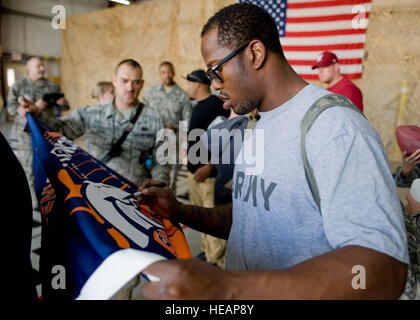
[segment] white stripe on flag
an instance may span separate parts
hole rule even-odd
[[[352,9],[358,6],[364,6],[367,13],[371,10],[371,6],[370,2],[365,4],[349,5],[344,5],[328,7],[303,8],[301,9],[287,9],[287,17],[291,18],[300,17],[308,17],[325,16],[343,14],[348,14],[352,13]]]
[[[280,40],[282,46],[299,45],[320,45],[341,44],[360,43],[364,43],[366,38],[366,34],[352,34],[350,35],[327,36],[313,37],[281,37]]]
[[[362,65],[360,64],[355,64],[353,65],[340,65],[340,71],[342,74],[346,74],[361,73],[362,71]],[[294,65],[293,68],[298,74],[318,74],[318,73],[317,69],[312,70],[312,66],[298,66]]]
[[[322,51],[284,51],[285,55],[288,60],[315,60],[321,52]],[[364,53],[364,49],[356,49],[354,50],[334,50],[334,52],[340,60],[341,59],[347,59],[362,58]]]
[[[303,3],[314,2],[318,2],[321,0],[288,0],[289,3]],[[280,1],[282,0],[278,0]]]
[[[352,23],[352,19],[348,19],[350,20],[344,20],[324,22],[304,23],[287,23],[286,26],[286,32],[316,31],[335,30],[353,29]]]

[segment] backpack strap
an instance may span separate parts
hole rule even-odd
[[[325,110],[331,107],[346,107],[356,111],[363,115],[359,109],[347,98],[341,95],[337,94],[329,94],[320,98],[314,102],[305,114],[300,124],[301,134],[301,150],[303,163],[305,171],[306,178],[308,182],[311,192],[319,210],[321,211],[320,203],[320,199],[319,192],[313,171],[309,163],[306,153],[305,144],[306,136],[312,125],[318,116]]]
[[[112,158],[116,157],[120,155],[122,151],[122,147],[121,147],[123,143],[126,139],[128,135],[134,127],[134,126],[142,111],[144,106],[144,104],[140,102],[133,117],[130,120],[126,128],[118,140],[115,144],[112,144],[111,148],[106,155],[102,157],[101,161],[105,163],[112,159]]]

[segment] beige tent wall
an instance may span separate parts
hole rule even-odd
[[[205,67],[200,54],[200,32],[203,25],[211,15],[221,7],[237,1],[231,0],[163,0],[126,7],[119,7],[68,18],[66,28],[63,32],[62,43],[62,86],[73,108],[79,107],[93,102],[90,98],[91,87],[97,81],[111,78],[116,64],[122,59],[133,58],[139,61],[144,69],[145,89],[159,82],[158,69],[159,63],[164,60],[172,60],[176,69],[176,81],[185,89],[186,81],[180,77],[194,69]],[[400,155],[395,143],[395,126],[403,124],[420,124],[420,33],[420,0],[373,0],[366,40],[363,78],[355,81],[364,94],[365,114],[378,131],[392,160],[400,160]],[[408,104],[404,109],[399,108],[401,85],[404,80],[408,81]]]
[[[127,7],[123,6],[99,11],[83,15],[69,17],[66,22],[66,28],[62,34],[62,86],[73,109],[94,102],[90,97],[91,89],[95,82],[103,80],[110,80],[119,61],[128,58],[132,58],[140,62],[144,71],[145,86],[142,92],[148,87],[159,83],[158,66],[163,60],[169,60],[174,64],[176,72],[175,80],[181,87],[186,88],[186,80],[180,77],[198,68],[205,68],[200,51],[200,34],[202,26],[212,14],[222,7],[234,2],[230,0],[164,0],[160,1],[147,2]]]
[[[364,94],[365,114],[380,134],[391,160],[397,161],[401,160],[401,155],[395,139],[395,126],[407,124],[420,125],[420,4],[420,0],[373,0],[372,10],[370,16],[365,47],[364,69],[362,79],[355,81]],[[400,99],[401,85],[404,80],[408,81],[408,106],[400,106]]]

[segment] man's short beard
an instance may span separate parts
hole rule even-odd
[[[175,82],[172,78],[172,80],[165,81],[164,84],[167,86],[172,86],[176,83]]]
[[[255,101],[259,99],[254,98],[254,101],[249,98],[246,98],[241,102],[234,108],[234,112],[239,115],[243,115],[247,114],[251,112],[255,109],[259,107],[263,100]],[[247,70],[242,59],[238,59],[237,62],[241,73],[243,77],[242,78],[240,86],[242,89],[247,88],[248,96],[255,94],[253,87],[253,83],[248,79],[251,79],[250,75],[249,75]]]
[[[259,103],[253,102],[249,100],[244,100],[244,101],[239,104],[238,104],[236,108],[233,108],[235,113],[239,115],[243,115],[247,114],[251,112],[255,109],[261,104]]]

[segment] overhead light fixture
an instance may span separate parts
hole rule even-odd
[[[110,0],[110,1],[126,5],[130,5],[130,1],[126,0]]]

